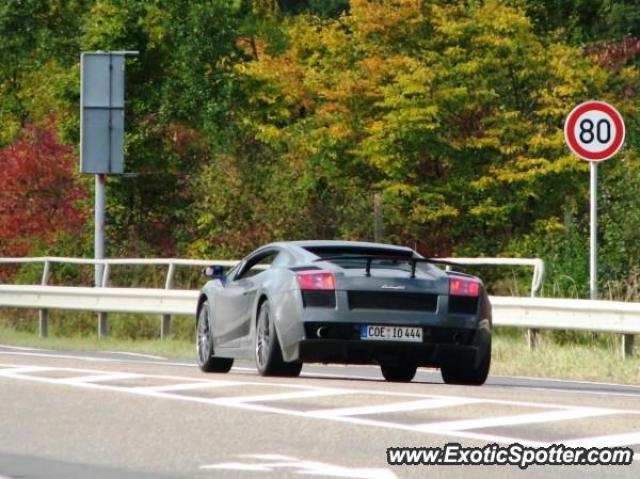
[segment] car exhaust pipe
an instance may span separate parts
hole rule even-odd
[[[318,328],[316,332],[318,338],[326,338],[328,335],[329,331],[328,327],[324,326],[322,326]]]

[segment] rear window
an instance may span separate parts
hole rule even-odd
[[[374,259],[371,264],[371,268],[398,269],[406,271],[411,271],[411,262],[402,260],[405,256],[408,260],[413,257],[412,251],[401,251],[392,249],[378,248],[348,247],[305,247],[306,250],[322,258],[331,258],[329,261],[345,269],[364,269],[367,263],[367,259],[349,258],[353,256],[380,257],[380,259]],[[392,255],[395,259],[384,259]],[[346,257],[343,259],[339,258],[342,256]]]

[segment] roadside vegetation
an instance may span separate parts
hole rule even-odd
[[[493,358],[491,374],[540,378],[568,379],[640,385],[640,356],[621,360],[619,338],[614,335],[601,335],[597,336],[575,335],[571,340],[544,333],[540,346],[534,351],[528,351],[522,331],[500,329],[495,332],[493,344]],[[61,336],[52,334],[47,338],[39,338],[34,330],[38,321],[32,321],[30,327],[19,330],[0,325],[0,345],[71,351],[106,351],[131,352],[182,360],[195,362],[194,342],[190,337],[192,323],[186,317],[182,326],[178,320],[180,332],[166,340],[154,339],[132,339],[113,334],[107,338],[98,341],[96,332],[83,336]],[[124,318],[113,318],[112,325]],[[153,324],[159,325],[156,319]]]
[[[607,282],[615,282],[615,297],[638,296],[635,280],[640,266],[640,168],[637,109],[640,105],[640,9],[635,0],[489,0],[476,2],[443,0],[153,0],[114,0],[74,1],[6,0],[0,10],[0,128],[0,256],[39,255],[92,256],[92,177],[78,175],[79,53],[84,50],[139,50],[140,55],[127,61],[126,175],[108,178],[107,255],[111,257],[238,257],[272,240],[315,238],[373,240],[373,194],[382,195],[383,241],[411,245],[427,256],[534,256],[546,259],[548,272],[544,295],[585,297],[588,293],[588,164],[572,156],[562,141],[564,116],[578,103],[593,98],[611,102],[623,113],[627,127],[626,147],[618,156],[600,165],[600,290],[608,294]],[[2,268],[0,281],[16,271]]]
[[[640,8],[636,0],[405,0],[381,1],[359,0],[6,0],[0,3],[0,206],[0,256],[92,256],[92,177],[79,175],[79,52],[98,50],[139,50],[140,56],[127,60],[126,175],[107,178],[107,257],[182,257],[239,258],[259,245],[276,240],[307,239],[373,240],[373,194],[381,194],[384,242],[410,245],[426,256],[514,256],[543,258],[548,266],[542,296],[588,297],[588,164],[573,157],[563,143],[563,119],[575,105],[591,98],[614,104],[624,116],[627,134],[624,150],[599,166],[599,253],[601,298],[640,301],[640,58]],[[637,358],[619,364],[616,340],[554,331],[538,352],[525,352],[518,335],[498,334],[495,371],[529,374],[575,374],[582,377],[638,382]],[[530,275],[526,269],[478,269],[493,294],[528,295]],[[157,321],[125,316],[111,321],[113,336],[143,347],[157,333]],[[80,315],[71,323],[56,320],[52,311],[52,337],[93,338],[93,315]],[[113,271],[114,285],[161,285],[163,273],[153,270]],[[92,270],[56,265],[49,284],[91,285]],[[0,282],[37,283],[41,273],[37,267],[1,266]],[[3,310],[0,337],[19,338],[35,323]],[[185,288],[198,288],[199,278],[187,272],[175,282]],[[175,320],[175,338],[187,341],[187,327]]]

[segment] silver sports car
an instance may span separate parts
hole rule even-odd
[[[199,366],[205,372],[229,372],[235,358],[254,358],[260,375],[298,376],[304,362],[378,364],[385,379],[391,381],[412,381],[418,366],[439,367],[446,383],[482,385],[488,376],[491,358],[491,307],[483,284],[477,277],[438,268],[439,260],[423,258],[410,248],[373,243],[333,241],[295,241],[269,244],[254,251],[226,273],[220,265],[206,268],[205,273],[210,279],[202,289],[197,308],[196,344]]]

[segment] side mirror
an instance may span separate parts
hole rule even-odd
[[[203,273],[207,278],[212,279],[220,279],[223,283],[226,278],[224,271],[224,267],[219,265],[212,266],[208,266],[203,269]]]

